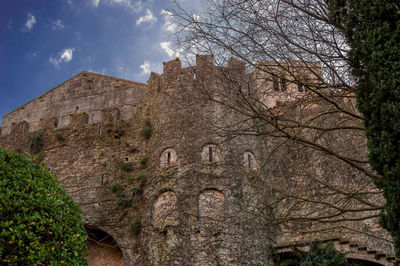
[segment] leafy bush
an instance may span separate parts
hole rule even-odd
[[[151,137],[152,133],[152,128],[153,127],[149,126],[147,127],[141,131],[141,135],[146,139],[149,139]]]
[[[137,217],[134,222],[131,224],[130,229],[131,234],[137,236],[141,231],[141,223],[139,219]]]
[[[71,198],[66,191],[55,178],[51,175],[43,164],[35,164],[33,160],[22,155],[12,153],[7,150],[0,148],[0,265],[57,265],[61,264],[72,265],[87,265],[87,259],[86,234],[81,213],[78,206]]]
[[[122,186],[118,183],[114,184],[111,187],[111,191],[117,195],[119,197],[124,197],[124,190]]]
[[[142,156],[144,157],[141,157],[140,162],[142,170],[143,169],[147,167],[148,157],[146,156]]]
[[[329,266],[342,266],[353,265],[347,261],[345,255],[335,249],[333,242],[323,243],[319,241],[315,241],[310,243],[309,252],[304,252],[295,247],[293,247],[290,255],[286,254],[286,255],[277,254],[275,250],[269,250],[275,263],[279,265],[296,266],[298,265],[301,266],[324,265]]]
[[[31,132],[27,137],[27,147],[30,154],[34,155],[39,153],[43,147],[43,132],[41,131]]]
[[[142,187],[138,186],[140,187],[134,187],[131,189],[132,195],[138,197],[142,195],[143,191]]]
[[[132,148],[129,148],[128,152],[132,154],[134,154],[140,151],[135,147],[130,147]]]
[[[138,173],[137,180],[138,180],[141,187],[143,188],[147,181],[146,175],[145,177],[144,175],[140,173],[139,175]]]
[[[134,166],[132,162],[125,162],[127,163],[122,163],[121,165],[121,169],[126,172],[129,172],[133,170],[134,168]]]
[[[56,136],[57,140],[61,142],[65,141],[65,137],[63,133],[61,132],[57,133]]]
[[[127,199],[120,199],[120,201],[119,199],[117,203],[118,205],[119,206],[123,208],[126,208],[130,206],[131,204],[131,200]]]

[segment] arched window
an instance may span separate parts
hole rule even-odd
[[[223,193],[217,190],[213,189],[209,189],[204,191],[200,193],[198,200],[198,215],[201,220],[207,219],[212,220],[222,221],[225,217],[226,199]]]
[[[160,160],[160,165],[163,166],[167,166],[172,164],[176,162],[177,160],[177,155],[176,151],[172,148],[167,148],[169,149],[164,150],[161,155]]]
[[[218,162],[222,160],[222,156],[220,150],[217,145],[211,144],[207,144],[209,145],[204,146],[202,152],[202,161],[206,163]]]
[[[158,196],[158,197],[154,204],[153,222],[154,226],[159,227],[164,227],[168,225],[176,225],[177,221],[177,198],[174,192],[170,191],[167,191]]]
[[[258,167],[256,159],[253,153],[248,151],[246,151],[243,155],[243,165],[245,169],[252,170],[257,170]]]

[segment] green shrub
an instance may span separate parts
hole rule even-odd
[[[147,181],[147,178],[143,175],[139,175],[138,178],[140,187],[143,189]]]
[[[133,147],[131,147],[128,151],[129,153],[134,154],[139,152],[139,150],[137,148]]]
[[[292,247],[292,251],[288,254],[278,254],[275,249],[271,248],[269,252],[274,261],[278,265],[298,265],[303,266],[312,265],[343,266],[347,266],[354,265],[347,261],[346,256],[337,250],[336,250],[333,242],[323,243],[319,241],[310,242],[309,251],[305,252],[295,247]]]
[[[61,264],[72,265],[88,265],[86,242],[87,238],[81,213],[78,206],[71,198],[58,181],[51,175],[43,164],[36,164],[33,160],[22,155],[12,153],[0,147],[0,265],[57,265]]]
[[[134,166],[132,162],[126,162],[121,164],[121,169],[126,172],[129,172],[133,170],[134,168]]]
[[[37,154],[40,152],[44,145],[43,142],[43,132],[41,131],[31,132],[27,137],[27,144],[28,152],[33,155]]]
[[[123,197],[124,195],[124,190],[122,186],[118,183],[114,184],[111,187],[111,191],[119,197]]]
[[[131,204],[131,200],[127,199],[120,199],[120,201],[119,199],[117,203],[118,205],[119,206],[125,208],[130,206]]]
[[[142,187],[138,186],[140,187],[134,187],[131,189],[132,195],[132,196],[139,197],[141,196],[143,192]]]
[[[151,137],[152,133],[152,128],[153,127],[149,126],[147,127],[141,131],[141,135],[146,139],[149,139]]]
[[[65,137],[63,133],[60,132],[56,134],[56,139],[61,142],[65,141]]]
[[[143,169],[147,167],[148,157],[146,156],[142,156],[144,157],[141,157],[140,162],[142,170]]]
[[[137,236],[141,231],[141,223],[139,219],[137,217],[134,222],[131,224],[130,229],[130,233],[133,235]]]

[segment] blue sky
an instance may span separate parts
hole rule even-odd
[[[146,83],[151,71],[162,72],[162,62],[172,60],[177,56],[168,37],[174,31],[174,25],[166,9],[170,7],[167,1],[157,0],[0,0],[0,117],[38,96],[84,70]],[[183,3],[191,9],[195,9],[199,1],[187,0]]]

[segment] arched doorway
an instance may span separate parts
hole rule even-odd
[[[113,237],[104,231],[96,227],[88,225],[84,225],[88,236],[87,247],[88,245],[88,258],[90,266],[122,266],[126,265],[122,252],[113,238]]]

